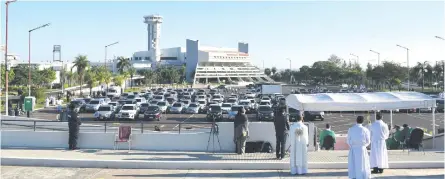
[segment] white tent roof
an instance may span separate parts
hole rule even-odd
[[[429,96],[422,93],[414,92],[377,92],[373,93],[330,93],[308,94],[292,94],[286,97],[286,102],[289,108],[305,111],[354,111],[377,110],[413,109],[414,108],[426,108],[435,107],[435,100]]]

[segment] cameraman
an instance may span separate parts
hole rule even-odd
[[[274,123],[276,135],[276,155],[277,159],[283,159],[285,156],[286,139],[290,128],[289,121],[286,115],[285,116],[286,108],[279,106],[276,113],[275,112]]]
[[[237,114],[235,117],[234,122],[234,141],[236,145],[236,151],[238,154],[242,154],[245,153],[245,149],[246,141],[248,137],[249,133],[248,126],[248,118],[246,114],[245,113],[244,107],[240,107]]]
[[[68,121],[69,135],[69,141],[68,139],[69,144],[69,148],[70,150],[74,150],[77,149],[77,143],[79,130],[79,126],[81,123],[76,110],[75,111],[75,106],[74,104],[70,104],[69,107]]]

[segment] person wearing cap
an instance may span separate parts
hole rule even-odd
[[[347,138],[347,143],[349,147],[348,162],[348,177],[358,179],[367,179],[371,178],[371,170],[369,160],[369,158],[366,147],[370,144],[371,140],[370,137],[370,133],[368,129],[362,125],[364,120],[363,116],[358,116],[356,120],[357,124],[350,128],[349,127]]]
[[[389,136],[389,132],[388,125],[384,122],[382,121],[382,117],[381,113],[377,113],[376,116],[376,120],[371,126],[371,148],[370,163],[373,170],[371,173],[383,173],[384,168],[389,168],[388,161],[388,155],[386,143],[386,138],[387,140]]]

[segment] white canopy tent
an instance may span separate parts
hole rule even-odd
[[[302,111],[350,111],[391,110],[391,127],[392,125],[392,110],[401,109],[428,108],[432,108],[433,130],[433,144],[434,146],[435,124],[435,111],[436,103],[435,99],[422,93],[414,92],[376,92],[372,93],[330,93],[308,94],[292,94],[286,97],[287,107]]]

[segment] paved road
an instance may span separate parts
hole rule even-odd
[[[305,179],[314,178],[337,179],[346,179],[348,174],[346,169],[309,169],[310,173],[303,176],[296,176],[290,175],[289,171],[279,170],[170,170],[148,169],[111,169],[89,168],[67,168],[45,167],[34,167],[12,166],[1,166],[1,179],[33,179],[37,178],[54,179],[104,179],[127,178],[146,178],[159,179],[176,178],[191,179],[198,178],[202,179],[207,178],[260,178],[279,179],[298,178]],[[386,169],[384,174],[373,175],[373,178],[398,179],[444,179],[444,169]]]

